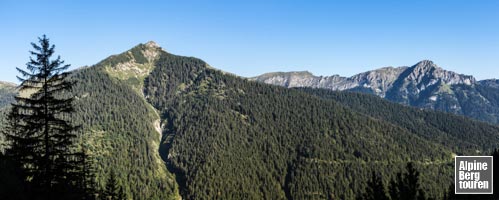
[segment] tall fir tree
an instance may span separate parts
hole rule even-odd
[[[82,164],[83,162],[82,174],[83,178],[81,184],[82,182],[81,188],[83,188],[84,194],[86,199],[95,199],[98,197],[99,193],[100,192],[96,189],[98,188],[95,178],[95,173],[94,163],[90,158],[87,153],[85,146],[84,146],[82,150]]]
[[[389,192],[391,199],[401,199],[400,194],[402,186],[402,173],[398,172],[395,177],[390,181],[389,188]]]
[[[389,188],[389,192],[392,199],[405,199],[407,200],[426,199],[426,196],[424,192],[420,187],[419,178],[420,173],[417,170],[412,162],[409,162],[406,166],[406,172],[403,174],[398,172],[395,178],[391,180]]]
[[[123,200],[127,199],[127,197],[123,187],[121,186],[120,185],[117,195],[117,199],[119,200]]]
[[[107,180],[105,188],[104,197],[107,200],[114,200],[118,199],[118,189],[119,191],[118,184],[116,178],[115,172],[113,171],[111,171]]]
[[[15,101],[8,116],[8,128],[4,132],[9,147],[6,152],[8,156],[15,158],[22,169],[24,178],[32,189],[30,193],[40,199],[79,198],[84,196],[84,191],[81,187],[84,178],[82,173],[83,159],[84,154],[75,151],[75,142],[77,126],[72,125],[69,120],[73,111],[73,97],[63,98],[63,93],[70,91],[75,83],[68,80],[69,72],[65,72],[70,65],[64,63],[59,56],[53,60],[55,46],[50,44],[48,39],[44,34],[39,40],[39,44],[31,43],[34,50],[30,52],[32,56],[26,66],[26,70],[17,68],[21,75],[17,77],[21,82],[19,89],[19,95],[15,97]]]
[[[373,170],[371,178],[367,183],[366,191],[357,199],[370,200],[387,200],[389,199],[387,195],[386,196],[386,192],[381,176],[377,175]]]
[[[409,162],[406,167],[406,173],[403,180],[402,194],[403,197],[406,197],[403,199],[413,199],[418,197],[419,185],[419,177],[420,173],[416,170],[413,163]]]
[[[13,159],[7,158],[1,150],[0,152],[0,199],[12,199],[21,200],[30,198],[26,193],[26,187],[25,189],[26,184],[21,175],[20,167],[17,166]]]

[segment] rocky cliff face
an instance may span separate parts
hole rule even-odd
[[[465,85],[469,86],[475,84],[476,80],[471,76],[459,74],[451,71],[447,71],[439,67],[431,61],[424,60],[403,71],[396,79],[391,88],[388,88],[387,95],[383,97],[394,101],[416,106],[427,108],[435,108],[435,103],[442,95],[453,94],[452,89],[451,88],[455,85]],[[457,111],[454,107],[459,105],[451,105],[451,110],[456,113],[459,113],[459,108]],[[455,99],[455,96],[450,98]]]
[[[380,96],[384,96],[386,92],[391,86],[395,80],[407,67],[397,67],[399,68],[388,67],[379,69],[355,75],[351,77],[342,77],[338,75],[326,76],[315,76],[308,71],[298,72],[283,72],[269,73],[256,77],[251,78],[251,79],[269,84],[278,85],[291,88],[294,87],[301,87],[324,88],[335,90],[348,90],[356,88],[366,88],[370,89]]]
[[[489,80],[477,81],[473,76],[460,74],[455,72],[444,70],[431,61],[427,60],[423,60],[410,67],[386,67],[362,73],[349,77],[342,77],[338,75],[328,76],[315,76],[309,72],[281,72],[264,74],[250,79],[270,84],[278,85],[286,87],[301,87],[324,88],[334,90],[343,90],[360,92],[373,94],[392,101],[404,104],[423,108],[432,109],[464,115],[489,122],[499,123],[499,98],[496,99],[496,88],[499,92],[499,80]]]

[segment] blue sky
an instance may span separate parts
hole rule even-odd
[[[499,78],[499,1],[489,0],[471,1],[467,0],[369,1],[348,0],[340,1],[277,1],[272,0],[232,1],[87,1],[43,1],[1,0],[0,5],[0,80],[15,82],[15,67],[24,67],[29,58],[30,42],[36,41],[38,36],[46,34],[56,46],[56,53],[74,67],[94,64],[110,55],[122,52],[138,44],[153,40],[170,53],[201,58],[214,67],[243,76],[254,76],[266,72],[307,70],[318,75],[338,74],[348,76],[379,67],[412,65],[423,59],[429,59],[446,69],[473,75],[478,79]]]

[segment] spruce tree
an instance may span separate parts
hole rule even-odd
[[[104,198],[108,200],[114,200],[118,199],[118,189],[119,191],[118,184],[116,178],[115,172],[113,171],[111,171],[109,175],[108,179],[106,183],[105,189]]]
[[[70,198],[80,198],[83,192],[79,186],[82,180],[82,153],[74,151],[77,126],[72,125],[69,120],[73,111],[73,97],[64,98],[63,95],[69,93],[74,83],[68,80],[70,73],[66,71],[70,65],[64,63],[59,56],[53,59],[55,46],[50,44],[48,39],[44,34],[39,40],[39,44],[31,43],[34,50],[30,52],[32,56],[26,66],[26,70],[17,68],[21,75],[17,77],[21,82],[19,89],[19,94],[16,98],[8,115],[8,126],[5,133],[8,146],[7,155],[17,159],[22,170],[24,178],[32,189],[31,194],[41,199]]]
[[[406,173],[404,177],[403,186],[404,186],[402,192],[402,197],[407,197],[403,199],[414,199],[418,196],[419,184],[419,174],[420,174],[415,168],[412,162],[409,162],[406,167],[407,172]]]
[[[123,200],[127,199],[126,194],[123,187],[121,186],[120,185],[119,190],[117,195],[117,199],[119,200]]]
[[[80,189],[81,188],[83,188],[83,193],[85,194],[85,198],[88,199],[96,199],[99,193],[99,191],[97,191],[97,184],[95,180],[95,173],[94,162],[92,162],[85,149],[87,148],[83,147],[82,152],[82,157],[81,155],[83,166],[82,164],[82,169],[81,176],[82,176]]]
[[[0,199],[15,199],[20,200],[29,198],[26,193],[25,183],[22,176],[20,176],[20,168],[16,164],[13,159],[11,159],[5,156],[1,150],[0,153]]]
[[[401,174],[400,172],[396,174],[395,178],[394,178],[390,181],[389,188],[389,192],[391,199],[401,199],[401,191],[403,187],[402,183],[403,185],[402,172]]]
[[[406,166],[406,173],[402,174],[403,173],[397,173],[396,178],[391,180],[389,188],[391,199],[404,199],[411,200],[422,199],[426,199],[426,196],[424,192],[420,187],[419,178],[420,173],[417,171],[412,162],[409,162]]]
[[[364,193],[356,199],[369,200],[387,200],[389,199],[387,195],[386,196],[386,191],[381,177],[379,176],[373,171],[372,174],[371,179],[367,182],[367,186]]]

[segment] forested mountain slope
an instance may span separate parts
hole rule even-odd
[[[304,92],[253,82],[206,67],[206,63],[198,59],[162,53],[150,75],[145,79],[144,92],[149,102],[160,111],[165,129],[164,153],[171,170],[177,174],[183,196],[187,198],[268,198],[277,199],[332,198],[351,199],[361,190],[371,169],[378,169],[387,176],[409,161],[414,161],[422,168],[430,170],[422,176],[433,177],[424,183],[431,196],[440,197],[450,181],[452,153],[484,151],[496,145],[492,140],[496,141],[499,128],[481,123],[468,129],[466,134],[476,135],[478,140],[487,142],[467,143],[461,130],[428,127],[427,132],[417,132],[406,124],[376,119],[352,110],[333,100],[312,96]],[[442,115],[444,122],[451,124],[470,120]],[[447,145],[441,138],[457,137]],[[421,120],[409,115],[406,120]],[[393,105],[389,104],[387,109],[397,109]]]
[[[72,77],[78,83],[73,93],[77,97],[75,123],[83,125],[84,144],[95,160],[98,183],[103,187],[110,170],[116,171],[119,184],[124,186],[129,197],[135,199],[172,199],[181,194],[184,199],[353,199],[363,191],[372,171],[380,172],[386,182],[411,160],[422,173],[424,189],[430,197],[441,198],[451,182],[454,154],[485,154],[497,145],[499,128],[494,126],[451,115],[408,108],[372,97],[346,93],[331,93],[320,90],[297,90],[255,82],[211,68],[201,59],[173,55],[164,51],[153,42],[139,45],[121,54],[112,56],[93,66],[75,70]],[[162,132],[161,143],[158,131]]]
[[[353,110],[371,117],[389,122],[395,125],[408,129],[409,131],[429,140],[439,143],[451,149],[459,155],[474,153],[483,150],[490,152],[496,147],[499,140],[498,127],[480,121],[472,120],[462,116],[441,112],[425,110],[393,103],[382,99],[382,98],[371,95],[353,92],[341,92],[324,89],[298,88],[298,90],[323,98],[333,100],[344,105]]]
[[[116,74],[109,71],[111,66],[116,67],[125,61],[135,61],[137,56],[143,54],[141,45],[122,54],[110,57],[93,66],[75,70],[72,78],[77,81],[77,85],[73,92],[77,98],[75,107],[76,111],[75,123],[83,125],[83,130],[86,148],[95,160],[98,183],[102,189],[111,170],[115,171],[119,183],[123,185],[130,198],[137,199],[155,199],[176,198],[178,191],[173,175],[167,171],[166,167],[157,153],[161,135],[154,129],[154,122],[159,119],[153,108],[143,99],[141,91],[137,91],[136,85],[116,77]],[[137,64],[149,64],[149,60],[139,60]],[[131,62],[130,67],[136,64]],[[130,53],[134,53],[135,57]]]
[[[159,50],[152,42],[145,45],[140,45],[123,53],[111,56],[91,67],[84,67],[74,70],[71,77],[76,83],[70,96],[75,96],[75,114],[73,118],[73,123],[82,126],[81,134],[83,143],[79,145],[87,150],[95,166],[97,189],[104,189],[107,180],[111,172],[114,171],[119,185],[123,187],[128,198],[135,199],[180,199],[174,175],[168,171],[158,152],[161,135],[161,131],[156,130],[155,126],[159,121],[159,117],[153,107],[145,101],[141,88],[144,76],[148,75],[147,70],[152,69],[154,61],[154,53],[150,52]],[[4,90],[5,86],[0,88],[0,99],[5,99],[7,103],[0,104],[2,110],[8,109],[8,104],[13,101],[12,97],[16,92],[11,84],[7,84],[9,90]]]

